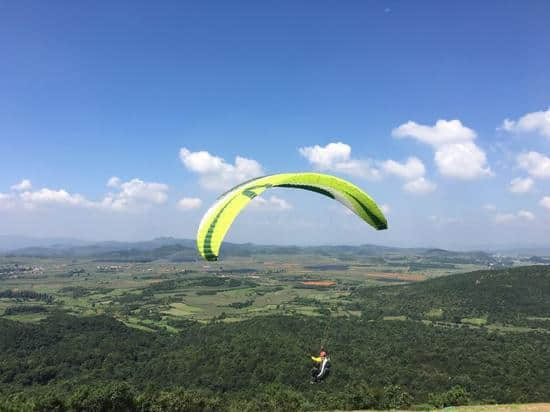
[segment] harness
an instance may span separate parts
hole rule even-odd
[[[317,378],[319,378],[323,376],[330,361],[328,357],[325,357],[323,361],[322,362],[319,374],[318,373]]]

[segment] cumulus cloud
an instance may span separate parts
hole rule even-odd
[[[265,173],[261,165],[256,160],[244,158],[240,156],[236,156],[234,164],[227,163],[223,158],[213,155],[206,151],[191,152],[186,148],[180,148],[180,159],[186,168],[191,171],[200,175],[200,181],[201,185],[208,189],[215,190],[220,190],[227,189],[235,185],[247,180],[264,175]]]
[[[424,176],[425,172],[425,167],[421,160],[415,157],[409,157],[405,163],[400,163],[396,161],[392,160],[387,160],[382,163],[382,168],[386,173],[395,175],[404,179],[410,180],[419,178]]]
[[[535,219],[535,215],[531,212],[526,210],[520,210],[515,213],[497,213],[494,218],[495,223],[507,223],[517,221],[531,221]]]
[[[534,180],[530,178],[522,178],[519,177],[512,179],[508,187],[508,191],[518,194],[527,193],[533,190],[534,184]]]
[[[528,220],[533,220],[535,219],[535,215],[531,212],[526,210],[519,210],[517,213],[518,217],[521,218]]]
[[[545,196],[539,201],[539,205],[548,209],[550,209],[550,196]]]
[[[155,205],[163,204],[167,199],[168,186],[162,183],[146,182],[140,179],[133,179],[126,182],[117,182],[117,191],[106,194],[101,200],[97,201],[90,200],[78,193],[71,193],[64,189],[57,189],[43,188],[33,191],[27,190],[16,195],[10,195],[9,200],[10,204],[15,204],[20,203],[25,209],[33,209],[42,206],[51,205],[101,209],[102,210],[125,211],[135,211]],[[5,198],[2,203],[7,204],[9,198]]]
[[[149,182],[145,182],[139,179],[135,178],[127,182],[120,184],[120,191],[117,195],[118,197],[136,200],[142,200],[149,203],[160,204],[164,203],[167,198],[168,185],[161,183]]]
[[[403,186],[404,190],[405,190],[411,193],[418,194],[424,194],[432,192],[436,189],[437,185],[423,177],[418,178],[408,182]]]
[[[115,188],[119,187],[121,182],[120,178],[114,176],[110,178],[109,179],[106,185],[111,188]]]
[[[440,146],[452,143],[468,141],[475,139],[476,135],[475,131],[464,126],[460,120],[438,120],[434,126],[421,125],[411,121],[401,125],[392,131],[392,135],[397,138],[412,137],[422,142],[435,146]]]
[[[548,138],[550,138],[550,108],[546,111],[540,111],[528,113],[516,120],[505,119],[500,127],[496,129],[507,131],[511,133],[536,133]]]
[[[513,213],[497,213],[494,218],[494,221],[497,223],[505,223],[513,221],[517,219],[517,215]]]
[[[26,179],[23,179],[22,181],[18,183],[11,186],[11,189],[15,191],[24,191],[29,190],[32,188],[32,184],[30,180]]]
[[[460,221],[458,218],[441,216],[434,215],[430,215],[429,218],[436,226],[440,226],[458,223]]]
[[[79,206],[89,207],[94,204],[88,200],[83,196],[79,194],[71,194],[65,190],[61,189],[57,190],[53,190],[48,188],[43,188],[34,192],[27,191],[20,194],[21,199],[27,207],[32,207],[43,204],[51,204]]]
[[[202,204],[202,200],[199,198],[188,197],[184,197],[178,201],[178,208],[185,211],[199,208]]]
[[[14,207],[15,207],[15,198],[13,195],[4,193],[0,193],[0,210],[10,209]]]
[[[317,145],[309,147],[304,147],[299,149],[300,154],[305,157],[314,165],[319,168],[324,169],[332,168],[334,164],[350,161],[351,153],[351,146],[341,142],[330,143],[323,147]]]
[[[550,157],[545,156],[535,151],[524,153],[518,155],[517,160],[519,167],[527,171],[532,177],[539,178],[550,178]]]
[[[487,163],[485,152],[478,147],[474,142],[476,135],[475,131],[463,125],[460,120],[438,120],[434,126],[421,125],[411,121],[401,125],[392,131],[393,136],[399,138],[411,137],[421,142],[431,145],[435,151],[434,159],[440,173],[444,176],[462,179],[474,179],[480,177],[494,175]]]
[[[486,163],[486,154],[477,146],[471,142],[457,143],[445,145],[437,149],[435,153],[435,162],[441,174],[445,176],[468,180],[483,176],[492,176],[492,172]]]
[[[351,158],[351,146],[341,142],[330,143],[323,147],[318,145],[299,148],[299,153],[304,157],[317,169],[323,171],[332,171],[368,179],[377,179],[381,176],[379,170],[373,167],[370,160],[361,160]]]
[[[110,193],[100,202],[99,207],[120,211],[135,210],[165,203],[167,199],[167,192],[169,188],[167,184],[152,182],[146,182],[140,179],[135,178],[126,182],[118,183],[119,192]]]
[[[285,200],[273,195],[267,198],[259,196],[256,197],[251,201],[250,206],[253,208],[265,210],[288,210],[292,208],[291,204]]]
[[[411,193],[420,194],[430,193],[436,189],[436,185],[424,177],[425,171],[424,163],[415,157],[409,157],[405,163],[400,163],[393,160],[388,160],[381,163],[382,169],[385,173],[395,175],[407,181],[408,182],[404,184],[403,189]]]
[[[389,205],[387,204],[381,204],[380,207],[380,211],[381,209],[382,213],[386,215],[390,213],[391,211],[391,209]]]

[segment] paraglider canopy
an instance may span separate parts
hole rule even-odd
[[[267,189],[277,187],[306,190],[326,196],[340,202],[367,223],[378,230],[387,229],[387,220],[373,199],[357,186],[343,179],[330,175],[318,173],[286,173],[266,176],[253,179],[238,185],[221,195],[203,217],[200,223],[197,234],[197,245],[199,253],[207,260],[213,261],[217,260],[221,244],[226,233],[237,216],[246,205],[254,198],[262,193]]]

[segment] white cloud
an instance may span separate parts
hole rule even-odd
[[[533,220],[535,219],[535,215],[531,212],[526,210],[519,210],[517,213],[518,217],[521,218],[528,220]]]
[[[502,130],[513,133],[537,133],[550,139],[550,108],[546,111],[540,111],[528,113],[516,120],[505,119],[499,130]]]
[[[512,180],[509,185],[508,190],[513,193],[519,194],[531,192],[534,186],[534,182],[533,179],[529,178],[522,178],[518,177],[513,179]]]
[[[251,202],[250,207],[265,210],[288,210],[292,208],[291,204],[285,200],[273,195],[267,198],[259,196],[255,197]]]
[[[11,186],[11,189],[15,191],[23,191],[30,190],[32,186],[32,185],[31,181],[27,179],[23,179],[22,181],[16,184]]]
[[[236,156],[234,165],[226,162],[223,158],[212,155],[206,151],[192,152],[185,148],[180,148],[180,159],[187,169],[200,175],[200,181],[201,185],[208,189],[215,190],[220,190],[227,189],[244,181],[264,175],[265,173],[260,163],[252,159],[248,159],[240,156]]]
[[[105,209],[110,209],[118,211],[136,210],[149,207],[155,204],[159,205],[165,203],[167,199],[167,192],[169,188],[167,184],[152,182],[146,182],[140,179],[135,178],[127,182],[119,183],[119,192],[115,193],[110,193],[104,197],[98,206]]]
[[[409,157],[405,163],[400,163],[393,160],[388,160],[381,163],[381,166],[385,173],[396,175],[408,181],[403,185],[403,189],[408,192],[418,194],[424,194],[432,192],[436,189],[437,185],[424,177],[425,171],[424,165],[417,157]]]
[[[539,205],[548,209],[550,209],[550,196],[545,196],[539,201]]]
[[[517,217],[516,214],[510,213],[497,213],[494,218],[495,222],[498,223],[506,223],[511,221],[516,220]]]
[[[14,196],[10,194],[0,193],[0,210],[10,209],[14,207],[15,207],[15,198]]]
[[[411,180],[423,177],[425,173],[425,169],[424,165],[421,160],[415,157],[409,157],[405,163],[400,163],[396,161],[392,160],[387,160],[382,163],[382,168],[386,173],[395,175],[400,177],[404,179]]]
[[[471,142],[464,142],[445,145],[438,149],[435,153],[435,162],[441,174],[448,177],[452,177],[466,180],[484,176],[494,175],[486,163],[486,154],[477,146]]]
[[[476,132],[467,127],[463,126],[460,120],[438,120],[434,126],[421,125],[411,121],[401,125],[392,131],[392,135],[397,138],[410,137],[414,138],[422,142],[435,146],[440,146],[451,143],[470,141],[476,138]]]
[[[202,204],[202,200],[199,198],[188,197],[184,197],[178,201],[178,208],[181,210],[190,210],[199,208]]]
[[[149,203],[160,204],[165,202],[167,198],[168,185],[161,183],[149,182],[145,182],[139,179],[135,178],[131,180],[120,184],[120,191],[117,195],[117,197],[135,200],[142,200]]]
[[[389,205],[385,204],[381,204],[380,207],[380,209],[385,216],[391,212],[391,209]]]
[[[409,192],[417,194],[424,194],[432,192],[437,188],[436,184],[430,181],[423,177],[421,177],[414,180],[408,181],[403,187],[403,189]]]
[[[531,151],[532,152],[524,153],[518,155],[517,159],[519,167],[526,170],[532,177],[539,178],[550,178],[550,157],[545,156],[537,152]]]
[[[489,211],[496,211],[497,209],[495,205],[493,204],[485,204],[483,207],[484,210]]]
[[[211,155],[208,151],[190,152],[187,148],[182,148],[180,151],[180,159],[189,170],[202,174],[213,173],[217,173],[229,170],[233,167],[226,163],[222,158]]]
[[[20,197],[27,206],[34,206],[42,204],[54,204],[90,207],[93,203],[89,201],[83,196],[79,194],[71,194],[65,190],[61,189],[57,190],[53,190],[48,188],[43,188],[33,192],[27,191],[20,194]]]
[[[113,176],[108,181],[106,185],[111,188],[115,188],[119,187],[121,182],[120,178]]]
[[[476,137],[475,131],[463,125],[460,120],[438,120],[434,126],[421,125],[411,121],[399,126],[392,131],[393,136],[399,138],[410,137],[432,146],[435,150],[434,160],[441,174],[448,177],[463,179],[474,179],[480,177],[494,175],[488,165],[485,153],[473,142]]]
[[[334,164],[349,161],[351,154],[351,146],[341,142],[330,143],[323,147],[317,145],[310,147],[304,147],[299,149],[300,154],[308,159],[309,162],[321,169],[328,169],[332,168]]]
[[[451,217],[438,216],[436,215],[432,215],[428,218],[433,222],[434,222],[436,226],[441,226],[445,225],[454,224],[459,222],[461,221],[457,218]]]
[[[332,171],[347,174],[353,176],[370,179],[377,179],[381,176],[379,170],[371,166],[371,160],[360,160],[351,158],[351,146],[341,142],[330,143],[323,147],[318,145],[299,148],[299,152],[303,156],[317,169],[323,171]]]
[[[133,179],[127,182],[118,182],[118,192],[108,193],[101,201],[92,201],[80,194],[71,193],[63,189],[56,189],[44,188],[34,191],[29,190],[12,197],[11,202],[21,202],[26,209],[30,210],[43,205],[56,205],[119,211],[134,211],[149,207],[156,204],[163,204],[167,199],[168,186],[161,183],[149,182],[145,182],[139,179]]]
[[[531,212],[526,210],[520,210],[515,213],[497,213],[494,218],[495,223],[507,223],[516,221],[523,220],[531,221],[535,219],[535,215]]]

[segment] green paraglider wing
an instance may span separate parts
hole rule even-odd
[[[243,183],[231,189],[219,197],[215,204],[208,210],[202,219],[197,232],[197,244],[199,252],[206,260],[217,260],[221,244],[226,233],[237,216],[246,205],[254,198],[270,188],[278,187],[308,190],[327,196],[340,202],[377,230],[387,229],[387,221],[375,202],[372,198],[359,188],[348,181],[329,175],[317,173],[284,173],[260,177]]]

